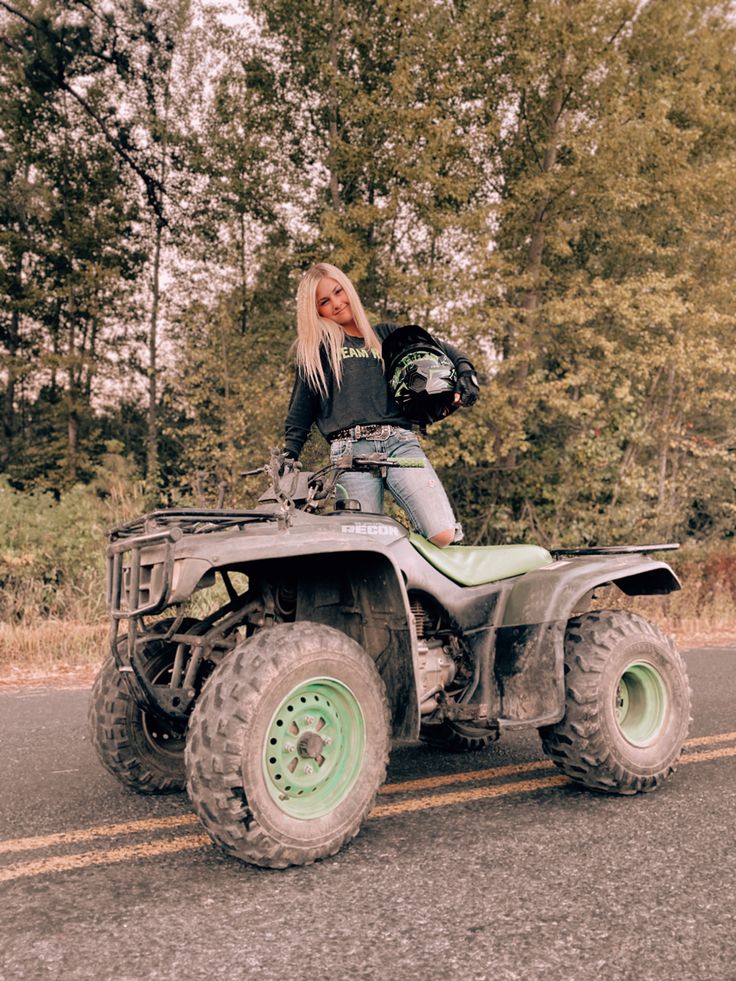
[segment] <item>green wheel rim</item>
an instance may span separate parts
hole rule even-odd
[[[315,819],[330,813],[348,796],[358,777],[364,756],[366,737],[364,717],[356,697],[346,685],[332,678],[315,678],[299,685],[283,700],[272,717],[266,736],[263,758],[263,773],[269,793],[280,809],[291,817],[302,819]]]
[[[634,662],[626,667],[620,677],[615,691],[614,702],[615,718],[624,737],[634,746],[645,747],[654,741],[662,728],[666,716],[668,701],[667,689],[661,675],[651,664],[643,662]]]

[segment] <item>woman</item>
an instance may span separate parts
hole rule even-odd
[[[314,422],[330,445],[331,461],[343,456],[380,452],[392,457],[421,458],[424,468],[389,468],[385,485],[408,515],[415,529],[441,548],[462,537],[446,493],[411,429],[411,424],[391,394],[384,372],[381,351],[382,342],[399,327],[389,324],[370,325],[354,286],[345,274],[329,263],[319,263],[309,269],[300,282],[297,295],[297,374],[285,425],[285,454],[297,460]],[[383,480],[370,473],[348,472],[341,477],[340,484],[348,496],[359,501],[364,512],[383,513]],[[456,402],[470,406],[477,400],[478,389],[472,364],[450,344],[441,344],[457,371]]]

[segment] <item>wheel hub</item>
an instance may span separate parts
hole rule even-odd
[[[141,714],[141,723],[144,735],[150,746],[157,752],[170,757],[178,758],[183,757],[186,733],[186,720],[166,719],[142,709]],[[154,673],[151,678],[151,683],[159,687],[168,685],[171,678],[171,664],[166,664],[163,668]]]
[[[300,735],[297,745],[297,752],[301,758],[310,758],[320,762],[323,758],[322,751],[325,746],[324,742],[317,732],[308,731]]]
[[[668,693],[662,676],[654,666],[645,662],[632,662],[621,674],[614,693],[614,712],[617,724],[625,738],[634,746],[644,747],[652,743],[658,735],[666,717],[668,705]]]
[[[181,757],[184,751],[186,733],[184,727],[178,725],[174,722],[169,722],[142,710],[141,719],[143,733],[150,746],[158,752],[168,756]]]
[[[268,728],[263,755],[263,771],[269,793],[283,811],[293,817],[307,819],[323,816],[335,808],[348,794],[359,775],[366,743],[365,723],[359,703],[350,689],[333,678],[317,678],[299,685],[279,705]]]

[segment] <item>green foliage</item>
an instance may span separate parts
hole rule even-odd
[[[488,4],[476,7],[481,23],[492,21],[503,37],[501,56],[491,64],[479,50],[488,85],[503,93],[507,125],[488,148],[500,195],[494,208],[497,249],[488,253],[484,274],[494,284],[481,299],[495,351],[494,387],[469,423],[456,422],[457,441],[442,435],[442,460],[475,535],[483,542],[523,536],[551,543],[733,534],[735,497],[730,472],[734,432],[732,404],[735,361],[728,335],[732,323],[723,262],[733,258],[733,198],[734,134],[733,25],[718,21],[723,9],[699,2],[677,7],[655,2],[639,9],[620,3],[563,5],[540,2],[528,17],[519,4],[500,11]],[[458,458],[474,465],[459,473]]]
[[[48,2],[14,7],[15,18],[6,12],[0,70],[0,291],[4,294],[0,317],[0,371],[3,377],[0,465],[14,482],[65,485],[90,478],[94,467],[86,437],[96,424],[90,402],[99,379],[105,378],[107,360],[126,358],[132,283],[140,271],[141,253],[137,228],[138,206],[124,177],[115,143],[120,141],[102,121],[107,114],[107,69],[114,60],[103,38],[96,38],[82,18],[65,15]]]
[[[291,386],[295,288],[302,268],[327,258],[351,272],[372,318],[423,323],[473,356],[484,382],[480,404],[433,427],[426,443],[473,542],[532,541],[566,545],[664,539],[726,541],[736,534],[733,313],[732,306],[736,201],[736,72],[734,7],[715,0],[536,2],[488,0],[427,4],[418,0],[251,0],[243,25],[221,17],[217,5],[178,2],[157,7],[116,0],[97,18],[81,0],[63,6],[44,0],[7,13],[7,44],[0,52],[0,400],[3,472],[16,488],[53,489],[70,508],[78,482],[92,483],[111,437],[149,480],[145,505],[194,497],[200,472],[210,489],[227,482],[229,503],[244,503],[255,490],[238,473],[261,463],[280,438]],[[307,448],[307,463],[325,458],[317,436]]]
[[[0,622],[32,622],[40,618],[73,619],[90,622],[105,614],[104,569],[106,534],[109,527],[140,512],[143,498],[129,463],[115,451],[105,455],[105,465],[88,486],[77,485],[57,497],[48,492],[19,492],[3,481],[0,486]]]

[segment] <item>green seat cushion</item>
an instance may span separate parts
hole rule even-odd
[[[409,535],[412,545],[440,572],[462,586],[476,586],[521,575],[552,562],[552,557],[546,549],[533,545],[471,546],[458,545],[439,548],[423,537],[413,532]]]

